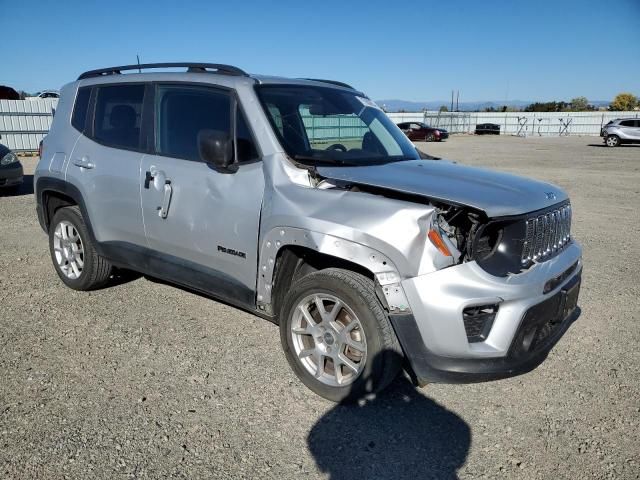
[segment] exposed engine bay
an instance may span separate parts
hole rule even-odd
[[[491,274],[502,277],[519,273],[531,266],[531,262],[522,262],[523,245],[525,241],[527,219],[531,214],[494,218],[489,218],[483,211],[470,207],[431,199],[427,197],[366,185],[323,178],[316,174],[311,176],[317,189],[338,188],[353,192],[360,192],[383,196],[393,199],[429,205],[436,209],[435,225],[443,236],[458,250],[452,255],[457,261],[453,264],[475,261]]]

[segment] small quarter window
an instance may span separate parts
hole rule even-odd
[[[84,132],[85,128],[88,108],[91,91],[90,87],[79,88],[76,98],[72,116],[72,126],[81,132]]]
[[[246,162],[258,159],[258,153],[248,127],[247,121],[244,114],[238,106],[237,113],[236,135],[237,143],[237,162]]]

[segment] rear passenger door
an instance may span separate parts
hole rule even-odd
[[[136,248],[146,244],[141,212],[139,175],[142,153],[146,148],[146,137],[143,133],[143,107],[146,88],[145,83],[100,85],[80,88],[78,97],[90,95],[85,117],[74,115],[74,127],[82,132],[72,151],[66,172],[66,179],[80,190],[96,240],[102,244],[108,257],[112,252],[108,248]]]
[[[139,181],[142,188],[141,202],[148,245],[152,250],[152,267],[159,276],[248,305],[254,304],[257,269],[257,248],[260,213],[264,188],[262,163],[245,117],[232,91],[206,86],[182,84],[157,84],[155,88],[154,154],[144,155]],[[232,139],[235,131],[237,150],[234,172],[219,171],[201,160],[198,147],[198,133],[204,130],[226,131]]]

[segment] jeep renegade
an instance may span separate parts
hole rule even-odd
[[[361,92],[339,81],[253,76],[235,67],[217,64],[177,63],[123,66],[90,71],[65,86],[35,174],[38,221],[49,237],[50,254],[57,274],[68,287],[83,291],[106,285],[114,267],[134,270],[205,294],[278,323],[283,349],[294,372],[312,391],[333,401],[353,400],[385,388],[404,365],[415,382],[472,382],[503,378],[527,372],[539,365],[578,315],[577,301],[582,268],[581,247],[571,236],[571,206],[566,193],[554,185],[423,156],[377,105]]]

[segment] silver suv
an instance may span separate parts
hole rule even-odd
[[[550,184],[422,156],[402,132],[366,95],[341,82],[250,75],[235,67],[215,64],[155,64],[115,67],[87,72],[65,87],[35,175],[38,218],[49,239],[52,262],[63,283],[76,290],[90,290],[107,284],[114,267],[135,270],[206,294],[279,324],[283,349],[294,372],[313,391],[333,401],[354,400],[387,387],[403,366],[416,382],[473,382],[507,377],[530,371],[541,363],[578,314],[577,302],[582,268],[581,247],[570,235],[571,207],[566,192]],[[186,67],[186,72],[124,73],[170,67]]]
[[[605,144],[610,147],[615,147],[627,143],[640,143],[640,118],[624,118],[610,121],[601,129],[601,135],[604,139]]]

